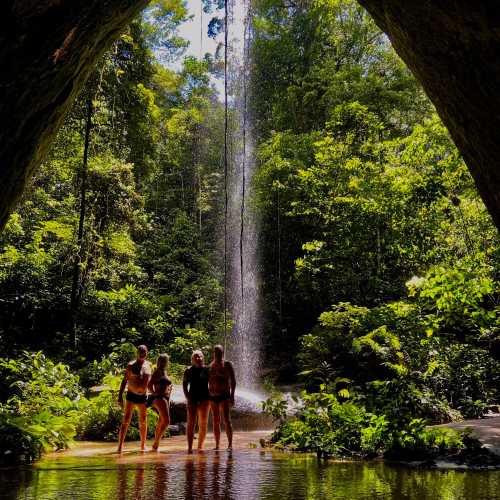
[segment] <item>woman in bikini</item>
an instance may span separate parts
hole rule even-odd
[[[157,366],[151,377],[148,387],[150,394],[148,403],[155,409],[159,417],[155,432],[155,437],[152,449],[157,450],[164,433],[170,422],[169,409],[169,402],[172,389],[172,383],[167,375],[168,361],[169,359],[167,354],[161,354],[157,361]]]
[[[137,408],[139,412],[139,428],[141,444],[141,451],[145,451],[145,443],[147,435],[147,413],[146,402],[147,398],[146,394],[148,385],[151,377],[151,364],[146,359],[148,351],[146,345],[140,345],[137,350],[137,356],[136,360],[130,362],[127,367],[122,381],[120,387],[118,397],[118,403],[124,410],[123,418],[119,433],[119,437],[118,452],[121,453],[134,408]],[[123,394],[127,386],[125,402],[123,400]]]
[[[228,441],[228,449],[232,448],[233,431],[230,414],[230,407],[234,405],[234,399],[236,384],[235,374],[231,362],[224,360],[224,350],[222,345],[215,345],[213,352],[213,359],[209,367],[209,373],[208,386],[210,398],[210,402],[213,418],[213,428],[216,445],[216,449],[219,449],[221,429],[220,426],[222,417]]]

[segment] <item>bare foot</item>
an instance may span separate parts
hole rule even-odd
[[[121,454],[122,452],[122,448],[118,448],[117,451],[118,454]]]

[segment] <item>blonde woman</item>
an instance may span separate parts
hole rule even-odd
[[[152,449],[157,451],[161,439],[170,422],[169,409],[169,402],[172,389],[172,383],[167,374],[168,364],[169,359],[167,354],[162,353],[158,358],[156,368],[153,373],[150,381],[148,387],[150,394],[148,403],[155,409],[159,417],[155,432],[155,437]]]

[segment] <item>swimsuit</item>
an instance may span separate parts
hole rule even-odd
[[[163,400],[169,403],[169,397],[165,395],[149,395],[147,398],[146,406],[149,407],[153,406],[153,403],[157,400]]]
[[[217,395],[210,395],[210,400],[213,402],[221,402],[226,401],[230,399],[230,393],[223,393],[225,394]]]
[[[163,376],[159,378],[159,379],[156,383],[164,388],[172,384],[172,383],[168,377],[164,375]]]
[[[220,389],[222,385],[223,393],[214,395],[210,394],[210,400],[214,402],[221,402],[226,401],[230,399],[230,394],[228,385],[229,375],[229,371],[225,362],[220,366],[212,364],[209,369],[209,385],[211,389],[215,388]]]
[[[192,366],[186,370],[186,378],[189,385],[188,393],[189,399],[192,403],[197,403],[209,400],[210,398],[208,390],[208,367],[203,367]]]
[[[145,404],[147,399],[147,398],[146,394],[139,394],[129,391],[127,391],[126,396],[126,400],[132,403],[137,404]]]
[[[171,380],[165,375],[162,375],[158,380],[153,383],[163,389],[163,393],[159,394],[150,394],[147,398],[147,403],[146,403],[148,407],[152,406],[155,400],[160,400],[160,399],[164,400],[168,403],[170,398],[164,393],[167,387],[172,384]]]

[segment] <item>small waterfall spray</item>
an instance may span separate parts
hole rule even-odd
[[[249,77],[251,65],[250,54],[251,31],[249,10],[250,0],[235,0],[229,3],[228,42],[228,73],[237,77],[230,80],[232,99],[231,105],[233,116],[230,134],[231,150],[228,180],[227,243],[227,259],[228,263],[227,276],[229,317],[233,320],[227,357],[234,362],[239,385],[249,389],[255,389],[258,384],[261,356],[260,280],[258,246],[258,221],[253,205],[252,180],[255,168],[254,147],[251,116],[249,112]]]

